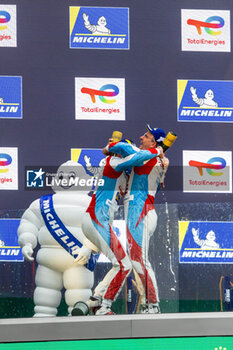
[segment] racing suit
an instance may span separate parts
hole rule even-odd
[[[106,159],[106,164],[103,168],[102,173],[102,178],[104,181],[104,185],[97,188],[96,192],[92,195],[92,200],[83,219],[82,230],[85,235],[112,263],[113,267],[95,289],[94,295],[99,296],[106,301],[110,303],[107,305],[111,306],[112,302],[115,300],[132,268],[132,265],[129,258],[117,237],[114,233],[111,225],[113,219],[114,209],[117,204],[117,199],[119,196],[119,186],[122,185],[122,179],[125,175],[123,171],[133,167],[134,165],[141,166],[145,160],[157,157],[159,155],[159,151],[154,148],[153,152],[147,151],[132,152],[132,154],[124,158],[120,158],[115,156],[108,156]]]
[[[158,190],[164,174],[164,170],[160,158],[153,157],[142,164],[138,165],[134,165],[129,178],[128,189],[128,193],[126,194],[124,203],[125,207],[125,216],[127,219],[127,230],[128,252],[134,269],[138,274],[141,280],[144,291],[144,299],[142,303],[155,304],[159,302],[158,291],[155,275],[148,258],[149,241],[155,230],[157,225],[157,215],[155,209],[155,196]],[[121,154],[124,156],[140,150],[131,145],[120,142],[109,145],[109,151],[112,152]],[[151,155],[157,149],[150,149]]]

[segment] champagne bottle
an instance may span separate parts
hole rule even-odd
[[[122,138],[122,132],[118,131],[113,131],[112,136],[113,142],[119,142]]]
[[[177,137],[177,135],[172,132],[169,132],[166,136],[163,142],[162,141],[162,145],[161,145],[164,151],[164,152],[172,146],[172,145],[175,141]]]

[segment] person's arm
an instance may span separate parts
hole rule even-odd
[[[155,149],[147,150],[141,150],[124,158],[120,158],[116,157],[112,158],[110,163],[111,165],[115,170],[115,171],[120,172],[132,167],[137,166],[142,166],[144,162],[159,156],[161,152],[158,148],[153,148]]]
[[[125,142],[118,142],[116,143],[111,143],[106,146],[106,149],[110,152],[115,154],[119,154],[123,156],[124,157],[126,157],[130,155],[140,151],[140,149],[133,145]]]

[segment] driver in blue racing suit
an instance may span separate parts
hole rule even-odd
[[[157,163],[157,156],[163,156],[163,152],[161,147],[153,148],[146,150],[132,149],[132,146],[127,156],[122,152],[123,158],[118,156],[110,155],[106,157],[106,163],[102,171],[102,178],[104,181],[104,186],[99,186],[93,196],[90,204],[83,219],[82,230],[85,235],[112,263],[113,267],[95,289],[94,294],[87,303],[92,308],[99,307],[95,314],[102,315],[113,314],[111,307],[112,303],[117,297],[127,277],[131,271],[132,265],[128,256],[117,237],[114,233],[111,225],[112,223],[114,209],[116,205],[116,199],[119,193],[119,184],[122,184],[122,177],[125,176],[124,171],[134,167],[143,167],[144,162],[150,162]],[[79,255],[76,260],[82,259],[82,255],[88,255],[81,249]],[[124,145],[130,145],[126,142],[119,142]],[[114,154],[118,153],[113,150]],[[140,223],[139,228],[142,227]]]
[[[144,292],[141,308],[141,313],[156,313],[160,312],[159,305],[159,300],[157,284],[154,272],[148,259],[149,241],[155,230],[157,225],[157,215],[155,209],[155,196],[163,180],[168,164],[168,159],[165,157],[154,157],[141,164],[135,164],[131,172],[128,184],[128,192],[125,197],[124,203],[125,207],[125,216],[127,219],[127,230],[128,252],[134,269],[140,277],[141,282],[141,286]],[[110,152],[118,153],[125,156],[141,150],[147,150],[153,153],[156,149],[161,144],[165,137],[165,133],[162,129],[154,128],[147,124],[147,131],[144,135],[140,137],[141,142],[139,150],[132,145],[119,142],[115,144],[110,144],[108,148]]]

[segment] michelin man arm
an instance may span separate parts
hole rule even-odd
[[[83,14],[84,25],[86,26],[89,26],[90,24],[89,20],[89,16],[84,13]]]
[[[190,89],[191,95],[192,93],[192,99],[196,104],[200,105],[200,106],[204,104],[204,99],[202,98],[198,98],[197,94],[196,93],[196,88],[195,88],[191,86]]]
[[[95,32],[97,28],[96,25],[91,25],[90,21],[89,20],[89,16],[87,14],[83,13],[84,27],[85,25],[86,29],[93,33]]]
[[[90,157],[89,157],[86,155],[84,155],[84,159],[86,167],[91,167]]]
[[[199,230],[194,228],[192,228],[192,233],[194,238],[197,239],[199,238]]]
[[[83,242],[83,246],[80,248],[73,251],[73,255],[76,254],[78,254],[77,258],[75,258],[75,262],[79,264],[80,265],[85,265],[88,261],[90,257],[91,253],[93,253],[95,254],[99,252],[98,248],[91,242],[87,239]]]
[[[197,99],[198,98],[196,92],[196,87],[195,89],[192,85],[190,88],[190,93],[191,91],[192,97],[193,99]]]
[[[25,211],[20,222],[20,224],[17,232],[18,236],[18,242],[22,249],[22,253],[24,257],[27,261],[32,261],[35,259],[31,256],[33,255],[33,250],[37,245],[38,240],[37,240],[39,229],[41,226],[41,221],[37,214],[37,212],[34,207],[35,203],[34,201],[29,208]]]
[[[192,231],[194,242],[201,247],[205,244],[205,240],[199,238],[199,230],[194,228],[192,228]]]
[[[30,243],[25,244],[22,248],[22,253],[25,259],[25,260],[30,261],[34,261],[33,252],[32,244]]]
[[[93,176],[97,176],[99,174],[100,170],[98,166],[92,166],[90,161],[90,157],[89,157],[86,155],[84,155],[84,159],[86,168]]]

